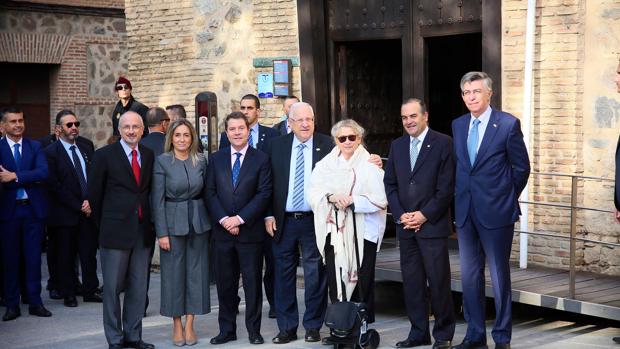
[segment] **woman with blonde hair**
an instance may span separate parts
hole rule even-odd
[[[385,229],[387,200],[383,182],[383,170],[369,162],[370,154],[362,144],[364,129],[352,119],[345,119],[335,124],[332,128],[331,133],[337,146],[316,165],[310,178],[309,203],[314,213],[314,218],[317,244],[326,264],[330,301],[347,300],[362,301],[366,303],[369,311],[368,322],[374,322],[374,275],[376,255],[381,243]],[[359,251],[359,257],[361,268],[358,274],[355,245]],[[357,241],[354,240],[353,228],[357,226]]]
[[[167,131],[164,146],[164,153],[155,159],[151,196],[156,234],[160,248],[161,278],[161,315],[173,318],[173,342],[174,346],[193,345],[197,343],[197,339],[193,324],[195,316],[210,313],[209,270],[208,240],[211,227],[203,197],[204,178],[206,171],[206,161],[202,154],[198,153],[198,139],[195,129],[187,119],[180,119],[173,122]],[[184,315],[186,316],[185,327],[181,321]]]

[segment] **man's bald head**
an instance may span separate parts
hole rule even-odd
[[[130,147],[135,148],[138,144],[143,134],[144,124],[141,116],[137,113],[132,111],[128,111],[121,115],[118,128],[122,138]]]

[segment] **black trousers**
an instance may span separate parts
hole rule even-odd
[[[358,274],[358,283],[351,297],[351,301],[356,302],[362,302],[366,303],[368,310],[368,322],[371,323],[375,322],[374,287],[375,271],[377,244],[368,240],[364,239],[363,256],[361,267]],[[328,234],[325,246],[326,274],[327,274],[328,291],[331,303],[335,303],[340,301],[337,296],[337,284],[341,279],[339,274],[335,269],[334,252],[333,247],[330,242],[331,240],[331,234]],[[362,291],[364,293],[360,293],[360,284]]]
[[[213,245],[216,283],[219,305],[218,320],[221,334],[236,334],[236,314],[240,273],[242,278],[246,304],[245,321],[247,330],[249,334],[259,333],[261,325],[262,305],[262,299],[261,280],[263,255],[262,250],[262,242],[256,243],[244,243],[233,241],[214,240]]]
[[[77,284],[76,283],[77,277],[75,267],[76,256],[79,255],[79,259],[82,272],[83,295],[90,295],[94,294],[99,286],[99,281],[97,275],[97,260],[96,256],[98,243],[97,238],[97,232],[91,219],[82,216],[77,226],[56,227],[52,230],[56,241],[56,262],[57,272],[55,276],[58,288],[64,297],[75,296]]]

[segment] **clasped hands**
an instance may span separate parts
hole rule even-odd
[[[237,216],[232,216],[234,217],[227,216],[220,223],[230,234],[235,236],[239,234],[239,227],[241,224],[241,222]]]
[[[417,233],[421,228],[422,224],[424,224],[428,219],[423,215],[421,211],[416,211],[414,212],[406,212],[401,215],[400,220],[404,227],[402,228],[409,230],[413,230]]]
[[[335,205],[339,210],[343,210],[345,209],[352,204],[353,204],[353,197],[349,195],[343,194],[333,194],[328,197],[328,201],[331,203],[335,204]]]

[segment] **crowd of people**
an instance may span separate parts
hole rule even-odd
[[[119,100],[112,117],[115,132],[108,145],[95,151],[92,142],[79,135],[80,121],[74,111],[59,111],[48,146],[24,137],[25,119],[19,108],[3,108],[0,117],[4,136],[0,141],[0,231],[3,290],[6,309],[3,322],[20,317],[19,301],[26,295],[31,315],[52,317],[41,301],[41,247],[46,225],[52,291],[69,307],[77,306],[78,293],[86,301],[103,303],[103,327],[109,348],[155,348],[142,340],[142,319],[148,306],[149,268],[156,240],[161,252],[161,315],[172,318],[172,342],[175,346],[196,345],[195,316],[211,312],[209,279],[215,280],[219,307],[217,335],[209,340],[212,345],[237,340],[238,287],[241,277],[245,296],[245,324],[250,344],[265,343],[260,331],[264,289],[269,305],[268,317],[276,319],[279,331],[272,340],[275,345],[298,340],[299,317],[296,286],[298,264],[303,268],[305,309],[302,319],[305,342],[319,342],[328,303],[346,300],[363,301],[369,306],[369,323],[374,322],[374,275],[376,256],[384,235],[388,204],[397,228],[405,303],[412,330],[396,347],[406,348],[433,344],[433,348],[487,348],[484,302],[484,265],[488,262],[495,298],[496,320],[491,334],[497,349],[511,348],[511,297],[509,260],[514,224],[520,216],[518,197],[529,179],[529,160],[518,118],[490,107],[493,80],[484,72],[470,72],[461,77],[461,94],[469,112],[453,121],[452,138],[428,128],[429,113],[423,100],[413,98],[403,101],[400,115],[405,135],[393,140],[385,169],[379,156],[368,152],[364,145],[365,128],[350,118],[332,126],[330,137],[316,132],[313,107],[293,96],[284,99],[286,117],[272,128],[260,124],[261,102],[254,94],[241,97],[239,110],[226,115],[219,150],[207,155],[182,106],[148,108],[131,97],[131,81],[121,77],[115,85]],[[458,234],[467,333],[460,344],[452,346],[456,323],[451,294],[448,240],[454,220]],[[101,291],[96,269],[97,247],[100,252],[103,286]],[[432,331],[429,327],[429,303],[435,319]],[[79,260],[82,282],[78,281],[75,260]],[[450,204],[455,200],[455,218],[451,217]]]

